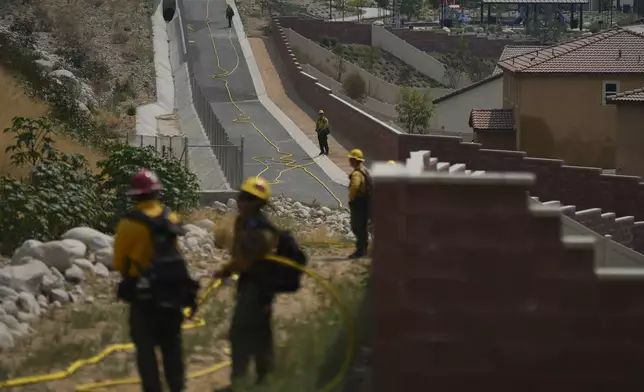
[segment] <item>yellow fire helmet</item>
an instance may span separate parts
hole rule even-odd
[[[252,195],[264,201],[268,201],[271,195],[270,185],[264,178],[254,176],[247,179],[242,185],[240,189],[242,191]]]
[[[386,163],[391,164],[396,164],[396,161],[392,160],[390,160]]]
[[[348,155],[348,158],[357,160],[358,161],[365,161],[363,153],[360,149],[352,149]]]
[[[324,110],[320,109],[318,113],[319,114],[324,114],[325,113]]]

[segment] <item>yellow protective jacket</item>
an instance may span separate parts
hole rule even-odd
[[[123,277],[136,277],[140,276],[139,270],[144,270],[149,267],[154,250],[149,230],[143,223],[127,218],[123,218],[118,224],[116,230],[114,248],[114,256],[113,261],[115,270],[120,271]],[[159,217],[163,212],[163,205],[157,200],[139,202],[135,207],[150,217]],[[171,212],[168,217],[171,222],[177,224],[181,221],[178,214]],[[130,263],[129,270],[126,271],[128,259]]]
[[[279,239],[277,233],[269,229],[258,227],[258,221],[268,219],[260,214],[255,216],[244,218],[238,216],[235,222],[231,261],[226,264],[223,268],[224,271],[233,272],[250,272],[255,263],[262,260],[277,247]]]
[[[327,119],[324,115],[322,118],[318,118],[316,121],[316,131],[318,130],[327,129],[329,128],[329,124],[328,117]]]
[[[369,174],[366,167],[361,163],[360,166],[353,171],[349,176],[349,201],[355,201],[358,197],[362,196],[366,196],[367,190],[367,180],[366,178]]]

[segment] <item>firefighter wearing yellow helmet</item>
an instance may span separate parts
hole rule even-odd
[[[273,340],[271,322],[275,292],[264,284],[268,272],[261,266],[266,264],[265,257],[277,247],[279,236],[263,211],[271,196],[270,184],[264,178],[252,177],[243,182],[238,197],[238,216],[235,222],[231,261],[214,274],[218,278],[227,278],[233,273],[239,273],[237,285],[236,304],[231,324],[229,336],[231,348],[232,369],[231,378],[231,390],[237,390],[236,386],[245,378],[249,362],[254,359],[258,385],[262,384],[273,367]]]
[[[352,173],[349,176],[349,204],[351,220],[351,228],[356,238],[356,247],[355,252],[350,255],[349,258],[359,258],[366,255],[368,246],[368,238],[371,202],[372,184],[371,176],[368,170],[364,164],[365,160],[363,152],[359,149],[352,149],[348,155],[349,161],[353,169]]]
[[[328,157],[329,152],[328,137],[330,133],[329,121],[325,114],[324,110],[318,110],[318,118],[316,121],[316,128],[315,130],[317,135],[320,148],[320,155],[327,155]]]

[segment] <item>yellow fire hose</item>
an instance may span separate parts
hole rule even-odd
[[[306,167],[315,163],[298,164],[292,153],[284,152],[255,125],[250,116],[246,115],[233,99],[226,78],[239,68],[240,58],[232,39],[232,32],[230,28],[228,38],[236,56],[236,63],[233,69],[229,71],[221,67],[220,59],[209,19],[209,8],[210,0],[206,4],[206,23],[211,41],[217,60],[217,66],[222,73],[212,75],[213,79],[222,80],[227,91],[229,100],[239,112],[239,116],[232,121],[251,125],[281,156],[277,162],[274,157],[266,156],[255,156],[251,159],[263,165],[264,169],[257,174],[258,178],[271,167],[266,161],[284,165],[288,168],[281,171],[270,184],[278,184],[281,177],[284,173],[296,169],[301,169],[313,178],[335,199],[339,206],[343,208],[343,203],[324,182]],[[342,367],[334,379],[319,391],[329,392],[341,383],[349,368],[353,356],[354,334],[353,324],[348,310],[335,289],[314,271],[308,268],[304,268],[289,260],[278,256],[270,256],[270,260],[287,265],[300,270],[311,277],[329,293],[340,310],[347,329],[348,347]],[[44,375],[26,377],[0,381],[0,388],[5,388],[60,380],[69,377],[83,367],[97,364],[113,353],[134,350],[134,345],[130,343],[109,346],[95,356],[77,361],[64,370]],[[79,392],[100,390],[99,388],[136,384],[140,382],[140,378],[129,378],[118,380],[110,380],[80,385],[75,390]],[[230,365],[230,361],[223,361],[208,368],[187,374],[188,379],[202,377],[220,370]],[[223,283],[219,280],[209,286],[200,297],[200,303],[204,302],[212,291],[219,287]],[[207,323],[202,319],[195,319],[194,322],[185,323],[182,328],[188,330],[203,327]]]
[[[319,390],[319,392],[330,392],[341,383],[349,369],[353,357],[355,334],[353,323],[349,310],[337,291],[331,284],[310,268],[304,267],[288,259],[274,255],[266,257],[270,261],[280,263],[299,270],[312,278],[330,294],[334,303],[338,306],[347,331],[347,349],[343,363],[339,372],[328,384]],[[78,360],[64,370],[48,374],[0,381],[0,388],[6,388],[60,380],[69,377],[80,369],[89,365],[96,365],[113,353],[134,350],[134,344],[118,344],[109,346],[98,354],[89,358]],[[102,388],[141,383],[139,378],[124,378],[126,379],[100,381],[76,386],[75,390],[79,392],[96,391],[106,391]],[[188,379],[195,379],[218,371],[230,365],[230,361],[223,361],[212,366],[186,375]],[[206,289],[199,297],[199,303],[203,304],[211,293],[223,284],[221,280],[217,280]],[[193,322],[187,322],[181,327],[185,330],[203,327],[207,323],[202,319],[197,319]],[[187,309],[186,314],[191,310]]]
[[[227,70],[222,67],[216,43],[214,38],[209,16],[209,8],[210,0],[207,0],[205,20],[209,32],[209,36],[217,61],[217,67],[221,72],[212,76],[213,79],[217,79],[223,82],[227,92],[229,101],[238,110],[239,116],[232,122],[248,124],[270,144],[281,157],[277,161],[274,157],[268,156],[253,156],[251,159],[265,167],[256,175],[259,177],[269,170],[270,166],[267,162],[282,164],[288,168],[280,171],[276,178],[270,183],[274,185],[280,183],[280,179],[283,174],[294,169],[301,169],[323,187],[335,200],[340,208],[343,208],[343,203],[324,182],[306,167],[316,164],[314,161],[303,164],[298,164],[292,153],[282,151],[269,137],[257,127],[250,116],[246,115],[244,111],[238,105],[233,98],[226,78],[234,73],[239,66],[240,62],[239,54],[232,40],[232,29],[228,29],[228,39],[236,57],[236,63],[232,70]]]

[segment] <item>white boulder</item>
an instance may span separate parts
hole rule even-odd
[[[13,316],[18,314],[19,310],[18,307],[14,301],[3,301],[0,305],[0,307],[5,313],[7,315]]]
[[[31,293],[25,292],[21,292],[17,301],[17,304],[20,310],[27,313],[36,315],[40,315],[40,307],[37,301],[35,296]]]
[[[37,240],[27,240],[15,251],[11,259],[11,264],[14,265],[20,264],[23,258],[30,257],[39,260],[44,260],[44,249],[41,248],[42,242]]]
[[[68,282],[72,283],[77,284],[84,280],[85,276],[84,272],[83,271],[80,267],[76,265],[73,265],[65,271],[65,277]]]
[[[98,263],[93,266],[93,271],[96,276],[104,277],[105,278],[109,277],[109,271],[107,267],[103,264],[102,263]]]
[[[96,263],[104,264],[109,270],[113,269],[113,260],[114,256],[113,252],[113,248],[110,246],[98,250],[95,254],[95,259]]]
[[[42,284],[42,280],[44,276],[51,275],[49,268],[41,261],[32,259],[28,263],[21,265],[12,265],[0,268],[0,286],[5,286],[19,292],[24,291],[35,293],[40,291]]]
[[[72,229],[71,229],[62,235],[62,239],[74,239],[83,242],[90,252],[94,252],[107,247],[112,247],[114,243],[114,239],[110,236],[92,228],[86,227],[77,227]]]
[[[80,268],[84,271],[93,271],[94,267],[94,266],[91,261],[90,261],[86,259],[77,259],[73,261],[74,265],[79,267]]]
[[[56,289],[51,291],[51,300],[54,304],[55,308],[56,307],[55,303],[61,304],[65,304],[71,302],[71,298],[68,292],[63,289]]]
[[[80,241],[74,240],[64,240],[62,241],[52,241],[42,244],[40,247],[44,252],[43,262],[50,267],[53,267],[62,272],[71,267],[74,259],[85,258],[86,248]]]

